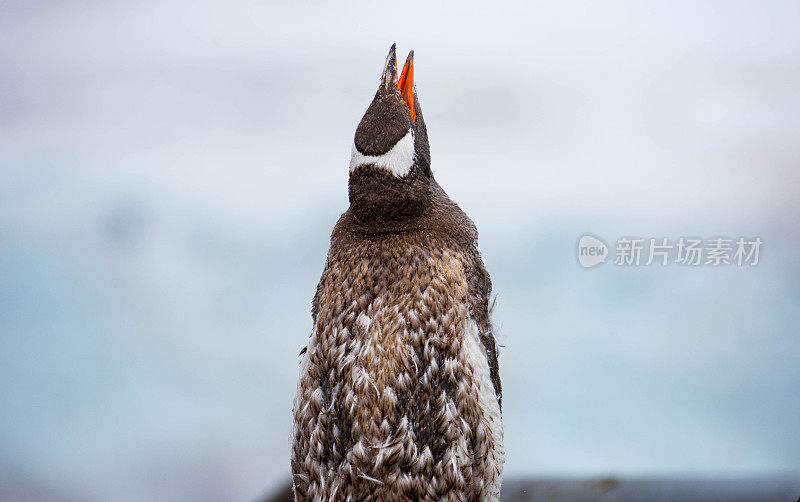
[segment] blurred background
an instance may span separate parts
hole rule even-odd
[[[300,351],[311,330],[310,306],[336,218],[346,209],[349,154],[355,128],[373,96],[389,45],[397,41],[400,57],[415,49],[417,90],[428,124],[435,178],[476,223],[498,301],[494,316],[500,338],[508,475],[736,476],[800,475],[800,142],[800,6],[796,2],[530,3],[479,2],[328,5],[314,2],[48,1],[4,0],[0,10],[0,498],[51,500],[253,500],[289,479],[288,440]],[[578,267],[576,240],[589,231],[613,245],[618,237],[761,237],[764,244],[756,267]]]

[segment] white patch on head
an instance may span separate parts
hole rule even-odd
[[[350,172],[360,165],[373,165],[387,170],[398,177],[402,177],[408,174],[413,166],[415,154],[413,129],[409,129],[408,133],[395,144],[390,151],[384,154],[375,156],[371,155],[366,155],[358,151],[354,141],[352,148],[350,168]]]

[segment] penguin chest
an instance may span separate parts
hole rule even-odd
[[[294,412],[293,471],[309,478],[306,489],[323,490],[323,485],[358,499],[360,489],[371,493],[402,494],[410,500],[438,499],[449,493],[460,493],[472,500],[497,499],[503,460],[502,429],[499,404],[491,378],[486,354],[476,322],[470,317],[464,257],[455,251],[408,246],[397,254],[371,249],[345,257],[331,256],[319,290],[319,312],[302,366]]]

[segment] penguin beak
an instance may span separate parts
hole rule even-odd
[[[392,44],[388,55],[385,64],[381,79],[381,83],[384,89],[388,90],[392,83],[396,83],[400,91],[401,96],[409,108],[412,120],[415,120],[416,116],[414,97],[414,54],[413,49],[409,54],[398,80],[397,76],[396,44]]]
[[[381,78],[381,85],[384,90],[388,90],[392,83],[396,81],[397,72],[396,53],[396,44],[393,43],[387,56]]]
[[[413,120],[415,120],[414,86],[414,52],[412,49],[407,58],[401,74],[398,80],[398,85],[400,89],[402,98],[408,106]]]

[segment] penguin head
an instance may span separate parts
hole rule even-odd
[[[430,154],[427,132],[414,84],[414,52],[410,52],[401,73],[398,78],[395,48],[393,44],[386,59],[378,90],[357,128],[351,153],[349,191],[351,210],[362,224],[378,226],[392,226],[420,216],[430,205],[432,174],[430,168]]]

